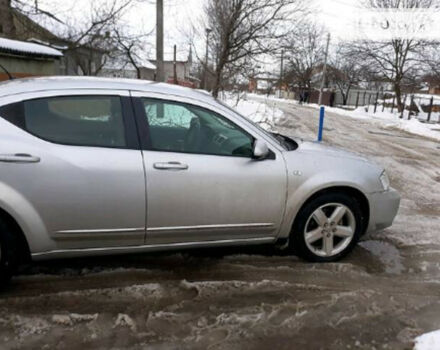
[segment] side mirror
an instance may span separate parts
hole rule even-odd
[[[257,160],[263,160],[267,158],[270,152],[266,142],[258,139],[256,140],[255,140],[253,148],[253,158]]]

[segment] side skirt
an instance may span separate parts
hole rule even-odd
[[[38,261],[61,258],[69,258],[93,256],[115,255],[161,251],[176,250],[196,248],[204,248],[220,246],[229,246],[252,245],[275,243],[278,239],[275,237],[262,237],[258,238],[243,239],[231,240],[222,240],[198,242],[186,242],[182,243],[160,244],[151,245],[133,246],[98,248],[78,249],[56,250],[31,254],[33,261]]]

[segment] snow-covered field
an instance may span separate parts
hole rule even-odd
[[[432,114],[431,123],[427,123],[417,119],[413,115],[409,121],[408,118],[408,111],[405,111],[404,118],[401,119],[396,111],[392,112],[385,110],[383,113],[381,108],[376,109],[378,110],[374,114],[374,106],[367,107],[359,107],[354,111],[333,107],[326,107],[326,110],[332,112],[354,118],[362,119],[366,119],[381,126],[385,129],[396,129],[408,132],[414,134],[431,138],[436,140],[440,140],[440,124],[436,122],[440,119],[438,114]],[[319,106],[314,104],[309,104],[310,108],[319,108]]]
[[[257,123],[262,127],[269,130],[274,128],[274,126],[284,115],[280,109],[276,107],[276,100],[273,99],[267,102],[263,99],[258,99],[251,95],[254,99],[248,99],[246,94],[238,94],[226,93],[223,97],[223,101],[235,109],[241,114],[251,120]]]
[[[407,133],[370,118],[356,118],[328,109],[324,131],[325,143],[362,153],[385,166],[391,178],[391,183],[402,195],[401,209],[392,227],[364,238],[347,259],[335,264],[310,264],[266,247],[226,249],[59,261],[40,263],[25,269],[0,296],[0,349],[191,349],[398,349],[436,349],[437,334],[421,335],[440,328],[440,144],[433,139]],[[309,139],[316,138],[318,114],[316,109],[282,101],[249,96],[238,104],[238,109],[250,118],[276,131]],[[234,107],[236,99],[228,98],[229,103]]]

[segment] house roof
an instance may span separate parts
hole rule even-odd
[[[104,66],[105,69],[112,70],[135,70],[135,68],[133,64],[129,62],[128,62],[124,59],[119,58],[117,59],[109,60]],[[140,68],[145,68],[151,70],[156,70],[156,66],[149,61],[150,60],[135,58],[136,62],[136,65]]]
[[[152,70],[156,70],[156,66],[148,60],[142,60],[144,61],[140,62],[140,66],[144,68],[146,68]]]
[[[20,41],[3,38],[0,38],[0,52],[19,55],[26,55],[33,56],[48,57],[55,58],[63,56],[62,52],[53,48],[39,44]]]
[[[33,19],[13,8],[12,14],[13,12],[14,18],[22,25],[21,31],[17,33],[17,38],[45,45],[63,51],[69,49],[69,47],[73,42],[70,40],[60,37],[53,33],[49,30],[38,23]],[[89,45],[80,43],[74,46],[80,46],[85,49],[98,52],[105,52],[105,49],[97,47],[93,47]],[[20,29],[16,28],[17,32]]]

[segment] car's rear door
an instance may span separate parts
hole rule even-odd
[[[130,98],[127,91],[100,90],[63,90],[13,96],[1,103],[0,112],[2,127],[0,142],[0,159],[1,181],[25,198],[33,206],[43,222],[54,244],[46,250],[136,245],[143,244],[145,233],[145,182],[142,156],[139,146]]]
[[[283,216],[286,194],[287,181],[284,160],[281,154],[274,148],[271,159],[260,161],[252,160],[252,145],[255,137],[237,124],[211,109],[173,98],[133,92],[144,157],[147,186],[147,243],[154,244],[181,243],[221,240],[269,240],[276,236]]]

